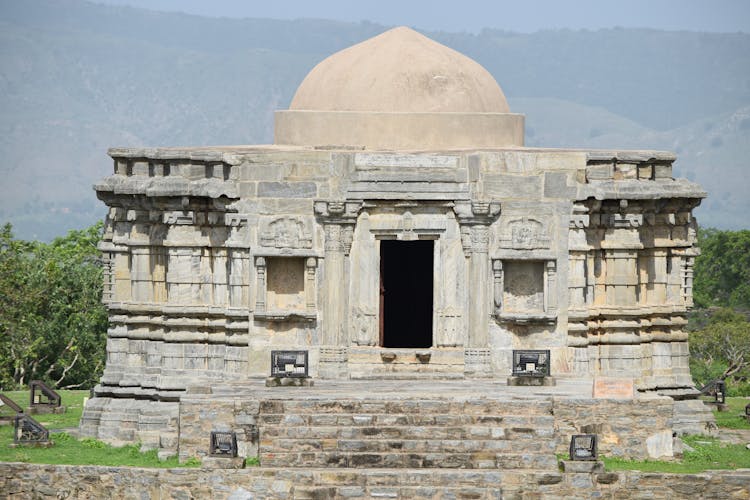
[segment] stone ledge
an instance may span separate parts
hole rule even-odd
[[[314,381],[309,377],[268,377],[265,381],[265,387],[311,387],[314,385]]]
[[[245,459],[241,457],[217,457],[207,456],[202,458],[201,465],[201,469],[243,469],[245,464]]]
[[[507,386],[556,386],[556,380],[552,377],[547,376],[545,377],[509,377],[507,380]]]
[[[560,462],[564,473],[604,473],[604,463],[596,460],[585,461],[568,460],[561,460]]]

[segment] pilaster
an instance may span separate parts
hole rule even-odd
[[[348,320],[347,316],[349,283],[348,267],[347,263],[352,244],[354,228],[362,203],[358,201],[315,201],[314,208],[316,218],[323,226],[325,238],[324,248],[323,271],[324,276],[322,289],[324,318],[322,323],[320,367],[319,373],[322,378],[342,378],[346,376],[346,349],[348,345]]]
[[[462,243],[465,255],[469,260],[469,268],[468,305],[468,335],[465,358],[465,370],[467,374],[486,375],[490,374],[489,335],[490,303],[489,262],[489,226],[496,220],[500,213],[500,204],[496,202],[478,202],[460,201],[455,203],[454,209],[461,231]]]

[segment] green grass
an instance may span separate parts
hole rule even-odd
[[[739,415],[744,415],[746,405],[750,402],[750,398],[744,397],[729,397],[725,399],[729,409],[725,411],[721,412],[714,410],[717,425],[720,427],[734,429],[750,429],[750,422]]]
[[[0,462],[21,462],[51,464],[120,466],[171,468],[176,467],[193,467],[201,465],[198,461],[192,459],[180,465],[176,457],[162,461],[158,459],[156,450],[140,453],[140,446],[136,444],[120,447],[114,447],[97,440],[88,438],[76,439],[65,432],[53,432],[77,427],[82,413],[84,397],[88,396],[88,391],[59,391],[63,405],[67,406],[67,412],[63,414],[54,414],[32,415],[35,419],[51,431],[50,438],[55,444],[49,448],[40,448],[29,446],[9,447],[13,442],[13,425],[0,426]],[[13,391],[4,393],[25,408],[29,404],[27,391]]]
[[[603,461],[607,470],[613,471],[622,470],[637,470],[647,472],[682,473],[696,473],[707,470],[718,469],[727,469],[750,468],[750,451],[743,444],[722,444],[717,438],[702,436],[688,436],[683,438],[684,442],[694,449],[693,451],[686,451],[682,461],[658,461],[654,460],[638,461],[633,461],[616,458],[602,457]]]
[[[83,390],[63,390],[58,392],[61,397],[62,405],[67,407],[66,413],[60,414],[46,414],[32,415],[32,417],[51,431],[62,429],[74,428],[78,426],[83,410],[83,399],[89,395],[89,391]],[[29,405],[29,391],[7,391],[2,393],[14,401],[25,410]]]

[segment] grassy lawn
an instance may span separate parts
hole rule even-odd
[[[712,469],[727,469],[750,468],[750,450],[746,448],[745,444],[722,444],[717,438],[702,436],[688,436],[683,438],[684,442],[694,449],[694,451],[686,451],[682,461],[669,462],[665,461],[631,461],[614,458],[603,458],[607,470],[637,470],[649,472],[695,473]],[[718,427],[732,429],[750,429],[750,423],[739,415],[744,413],[745,406],[750,403],[750,399],[743,397],[730,397],[725,400],[729,408],[724,412],[713,411]]]
[[[725,399],[728,406],[727,411],[720,412],[714,411],[717,424],[720,427],[732,429],[750,429],[750,422],[746,419],[740,416],[745,413],[745,406],[750,402],[750,398],[742,397],[729,397]]]
[[[55,445],[49,448],[37,448],[29,446],[21,446],[13,449],[9,446],[13,441],[13,425],[0,426],[0,461],[9,462],[22,462],[52,464],[155,467],[169,468],[201,465],[195,460],[180,465],[176,457],[163,461],[158,459],[156,450],[140,453],[138,444],[121,447],[114,447],[94,439],[86,438],[79,440],[71,436],[63,430],[77,427],[82,413],[84,397],[88,396],[88,391],[59,391],[63,405],[68,407],[65,414],[32,415],[35,419],[51,431],[50,436]],[[25,409],[29,403],[29,395],[27,391],[13,391],[4,393]]]
[[[61,395],[62,405],[67,407],[67,411],[62,414],[50,414],[32,415],[32,417],[52,432],[61,429],[73,428],[78,426],[82,414],[84,397],[89,396],[89,391],[83,390],[70,390],[68,391],[57,391]],[[25,410],[30,405],[29,396],[29,391],[7,391],[2,393],[14,401]]]
[[[636,470],[648,472],[683,473],[694,473],[714,469],[727,469],[750,468],[750,451],[742,444],[722,444],[717,438],[702,436],[688,436],[683,438],[684,442],[694,449],[691,451],[685,451],[682,461],[669,462],[665,461],[631,461],[614,458],[603,458],[607,470],[615,471],[620,470]]]

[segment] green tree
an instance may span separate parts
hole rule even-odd
[[[716,307],[730,307],[742,309],[750,309],[750,230],[728,231],[713,229],[709,228],[698,232],[698,244],[701,250],[701,254],[696,260],[694,282],[694,299],[696,306],[701,308]]]
[[[744,315],[725,307],[713,313],[704,328],[690,333],[691,365],[693,375],[698,383],[704,384],[713,379],[719,378],[724,379],[730,378],[737,382],[743,382],[747,380],[750,370],[750,323]]]
[[[96,246],[101,234],[101,223],[81,231],[72,231],[50,243],[31,242],[14,239],[10,223],[0,229],[0,383],[3,387],[24,386],[32,379],[41,379],[61,388],[85,387],[93,384],[98,379],[104,363],[107,317],[106,310],[101,303],[102,273]]]

